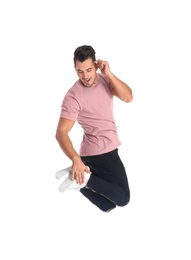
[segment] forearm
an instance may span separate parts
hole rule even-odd
[[[76,160],[81,160],[80,157],[73,147],[72,143],[68,135],[69,134],[63,134],[63,133],[61,134],[57,132],[56,136],[56,140],[57,140],[62,150],[68,158],[72,160],[74,162]]]
[[[81,158],[77,153],[73,147],[72,143],[67,133],[61,134],[56,133],[56,138],[61,148],[66,155],[66,156],[72,160],[72,167],[71,176],[72,180],[76,179],[76,183],[83,184],[84,180],[84,172],[91,173],[89,168],[82,162]]]
[[[122,101],[127,102],[131,102],[133,98],[132,91],[132,89],[125,83],[118,78],[112,73],[111,73],[108,75],[107,76],[110,81],[113,88],[113,90],[112,90],[114,95],[121,99]]]

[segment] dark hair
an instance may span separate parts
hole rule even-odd
[[[84,46],[81,46],[77,48],[76,49],[74,53],[74,65],[76,65],[76,60],[81,61],[79,62],[83,62],[89,58],[90,58],[94,61],[93,62],[96,60],[95,56],[96,52],[95,51],[91,46],[87,45],[82,45]]]

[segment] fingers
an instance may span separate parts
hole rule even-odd
[[[99,59],[95,61],[96,67],[100,69],[101,70],[103,70],[107,62],[103,61]]]
[[[101,72],[106,75],[107,74],[110,72],[109,63],[107,61],[103,61],[99,59],[94,62],[96,66],[97,69],[100,69]]]
[[[82,185],[84,182],[84,172],[91,174],[91,172],[89,168],[90,167],[85,166],[82,170],[77,170],[79,169],[73,170],[72,171],[72,180],[76,180],[76,183],[80,185]]]
[[[87,173],[91,174],[91,173],[90,169],[87,165],[84,171]]]
[[[76,183],[80,184],[79,185],[83,184],[84,180],[84,172],[83,172],[76,174],[75,180],[76,178]]]

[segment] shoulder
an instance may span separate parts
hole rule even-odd
[[[103,83],[110,84],[110,82],[108,78],[104,75],[100,73],[97,74],[98,76],[99,81]]]
[[[104,75],[100,73],[98,73],[99,84],[101,84],[105,86],[105,87],[111,91],[112,91],[112,86],[108,78]]]
[[[78,81],[76,81],[72,87],[68,89],[65,95],[65,97],[67,96],[71,96],[76,97],[80,95],[83,91],[83,87],[81,82],[80,81],[79,79]]]

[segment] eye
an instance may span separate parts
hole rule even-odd
[[[93,69],[88,69],[87,72],[91,72],[92,70]]]

